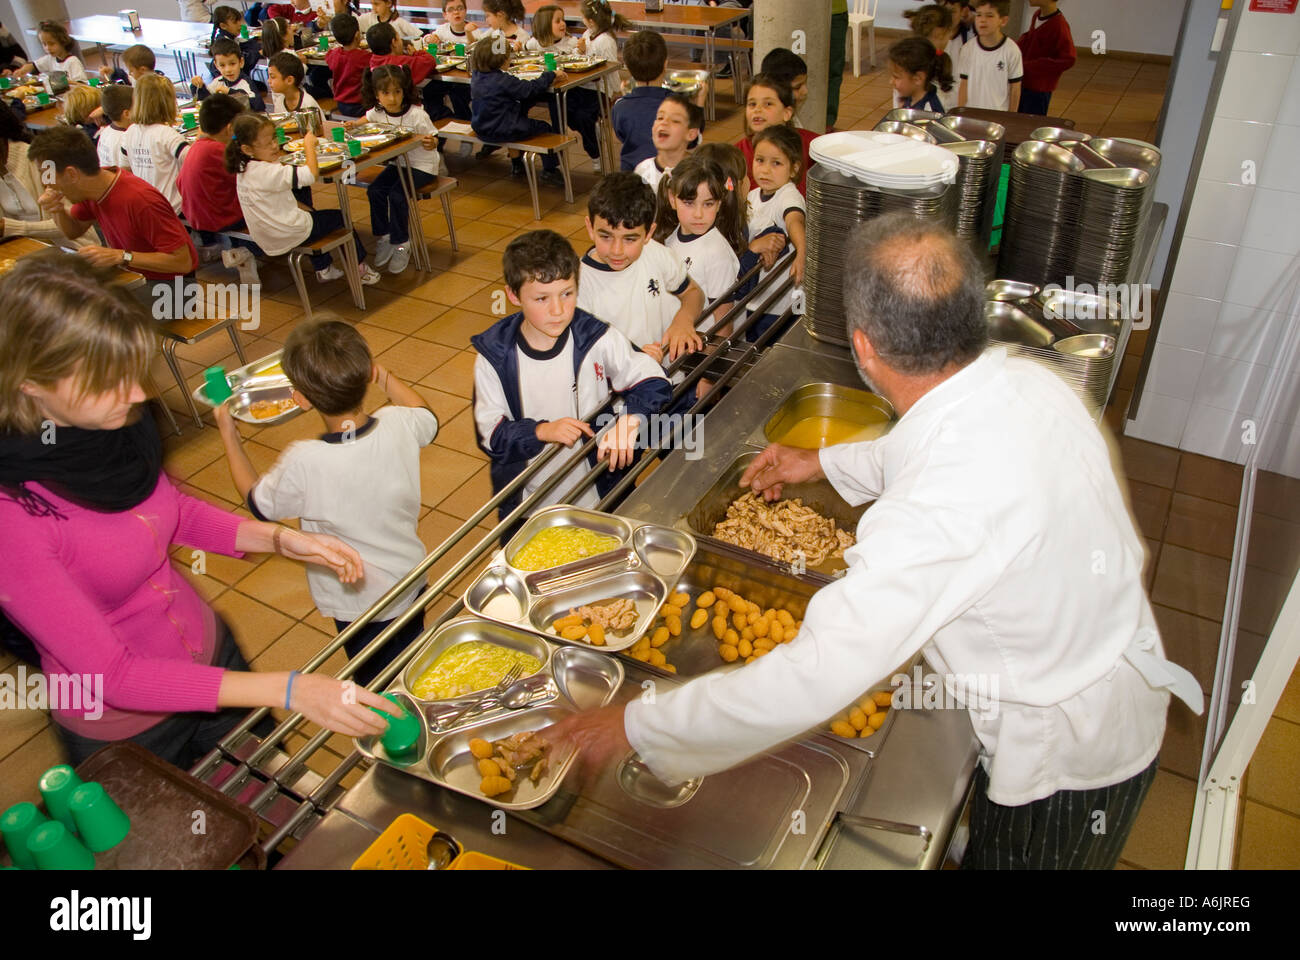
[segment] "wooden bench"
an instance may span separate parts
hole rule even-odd
[[[458,187],[458,182],[455,178],[442,176],[423,186],[416,187],[417,201],[437,197],[441,203],[448,227],[450,243],[453,251],[458,250],[451,204],[450,192]],[[382,170],[383,166],[374,166],[365,169],[356,174],[353,186],[366,187],[378,177]],[[411,212],[411,232],[423,229],[418,210],[413,208]]]
[[[306,319],[312,319],[311,305],[301,264],[304,258],[340,249],[344,270],[354,303],[360,311],[365,309],[358,261],[351,228],[344,226],[315,241],[294,248],[287,253],[287,261],[303,306]],[[237,231],[221,231],[222,235],[229,238],[257,243],[250,234]]]
[[[472,130],[469,134],[445,131],[445,127],[453,123],[461,123],[451,118],[445,118],[435,123],[439,137],[457,143],[466,143],[514,149],[522,152],[526,176],[528,181],[536,220],[541,220],[536,161],[539,155],[555,154],[558,158],[565,186],[565,203],[574,202],[567,150],[569,146],[577,143],[579,138],[571,134],[544,134],[524,140],[498,143],[481,139]]]

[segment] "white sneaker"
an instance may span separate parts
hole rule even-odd
[[[316,276],[318,281],[323,283],[339,279],[345,277],[344,271],[335,264],[331,264],[330,266],[322,270],[316,271]]]
[[[375,270],[367,263],[362,263],[360,266],[360,280],[363,285],[372,285],[378,283],[381,278],[380,273]]]
[[[377,238],[376,249],[371,261],[375,267],[380,268],[387,264],[393,252],[394,248],[388,235],[385,235]]]
[[[250,284],[260,283],[256,260],[248,249],[243,247],[236,247],[222,252],[222,262],[226,267],[238,269],[241,283]]]
[[[409,244],[401,244],[393,247],[392,252],[391,259],[388,265],[389,272],[393,274],[399,274],[403,272],[409,264],[411,253]]]

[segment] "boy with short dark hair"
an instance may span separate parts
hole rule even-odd
[[[702,290],[691,278],[679,258],[652,237],[655,229],[656,195],[636,173],[617,172],[602,179],[589,196],[586,227],[593,244],[582,260],[578,306],[616,326],[635,345],[661,363],[703,346],[694,322],[707,304]]]
[[[803,58],[786,48],[774,48],[764,58],[759,72],[782,80],[789,84],[794,101],[794,115],[791,121],[796,127],[803,128],[804,124],[800,121],[799,112],[809,95],[808,84],[808,68]]]
[[[621,396],[625,411],[603,436],[591,460],[593,466],[608,455],[611,469],[576,499],[576,505],[591,507],[618,482],[615,472],[631,464],[640,422],[663,409],[672,392],[657,363],[637,349],[617,330],[578,306],[579,261],[567,239],[549,230],[537,230],[516,238],[505,250],[503,265],[508,298],[519,310],[470,340],[478,354],[475,365],[474,414],[481,449],[491,458],[490,475],[494,493],[502,489],[553,442],[567,447],[595,433],[588,421],[613,393]],[[498,508],[502,519],[568,459],[561,453]],[[546,504],[557,502],[577,478],[576,472],[543,499]]]
[[[132,85],[142,76],[156,72],[156,59],[152,49],[142,44],[135,44],[127,48],[122,55],[123,68],[115,69],[108,65],[101,66],[99,73],[108,83]]]
[[[637,165],[634,172],[644,180],[657,194],[660,182],[698,143],[704,123],[704,112],[701,108],[682,95],[674,93],[664,99],[657,112],[652,130],[654,144],[657,150],[656,156],[646,159]]]
[[[242,105],[228,94],[212,94],[201,103],[198,118],[200,134],[188,149],[177,178],[183,212],[189,225],[206,245],[220,243],[223,239],[216,234],[229,230],[247,232],[237,193],[236,177],[225,168],[224,152],[231,139],[231,126],[236,117],[244,112]],[[261,282],[253,254],[259,248],[245,241],[231,241],[237,245],[221,251],[224,266],[238,270],[241,282],[251,284]]]
[[[272,96],[272,112],[279,114],[294,111],[321,110],[313,95],[302,88],[306,75],[306,68],[297,55],[287,50],[274,54],[269,60],[267,70],[268,85]]]
[[[635,88],[616,102],[611,111],[612,128],[622,144],[620,155],[620,169],[630,172],[641,162],[656,155],[652,129],[659,106],[670,92],[661,86],[667,60],[667,46],[662,36],[651,29],[635,32],[627,41],[623,49],[624,63],[636,83]]]
[[[362,117],[366,111],[362,95],[362,77],[370,65],[372,54],[360,47],[360,32],[357,18],[349,14],[337,14],[331,20],[331,32],[341,46],[332,48],[326,53],[325,62],[332,75],[332,87],[338,112],[348,117]]]
[[[101,89],[101,110],[104,117],[110,123],[101,129],[97,144],[97,152],[101,167],[116,166],[120,163],[122,137],[130,123],[130,111],[133,95],[132,87],[125,84],[108,84]]]
[[[1043,116],[1048,113],[1051,97],[1063,73],[1075,64],[1077,55],[1068,23],[1060,12],[1056,0],[1028,0],[1030,6],[1036,8],[1027,31],[1016,41],[1023,59],[1024,75],[1018,112]]]
[[[239,430],[224,404],[214,412],[236,486],[254,516],[263,519],[300,517],[302,530],[328,532],[353,546],[364,560],[364,579],[351,585],[307,573],[313,599],[322,614],[333,619],[340,632],[363,613],[427,555],[416,529],[420,512],[420,449],[433,441],[439,423],[420,395],[373,361],[368,344],[352,324],[323,316],[294,328],[285,343],[281,362],[299,407],[320,413],[327,431],[317,439],[291,442],[267,473],[259,475],[242,446]],[[358,670],[353,679],[364,686],[423,632],[422,617],[416,617]],[[349,657],[354,656],[417,598],[418,584],[389,604],[361,633],[344,644]],[[377,384],[391,402],[368,416],[365,410],[369,384]]]
[[[975,8],[975,24],[976,36],[962,47],[959,66],[960,82],[958,104],[964,106],[1014,112],[1018,110],[1023,76],[1023,66],[1019,46],[1002,32],[1009,19],[1010,0],[979,0]]]
[[[245,69],[243,52],[236,42],[224,37],[219,37],[208,47],[218,72],[206,81],[197,75],[190,81],[196,97],[200,102],[213,93],[242,94],[248,98],[250,108],[256,112],[265,112],[266,107],[261,97],[254,88],[252,79]]]

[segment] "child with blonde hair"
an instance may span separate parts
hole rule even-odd
[[[135,83],[131,109],[132,125],[123,133],[121,151],[123,160],[133,174],[152,185],[168,199],[177,215],[182,211],[181,197],[177,184],[182,154],[190,144],[174,126],[179,120],[174,88],[170,80],[161,74],[147,74]]]

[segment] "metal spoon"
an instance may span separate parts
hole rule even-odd
[[[426,870],[438,870],[447,868],[459,853],[458,844],[448,834],[437,832],[432,835],[427,844],[428,864]]]

